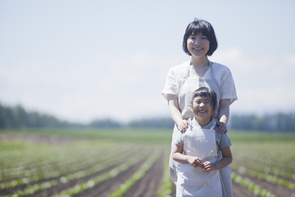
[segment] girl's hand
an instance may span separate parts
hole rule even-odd
[[[200,158],[196,157],[189,156],[187,160],[189,164],[190,163],[193,167],[197,168],[196,167],[200,166],[200,168],[202,164],[202,160]]]
[[[203,168],[207,171],[212,171],[217,170],[216,165],[208,161],[207,161],[202,164],[202,168]]]
[[[183,132],[184,132],[188,129],[189,123],[187,120],[183,120],[178,123],[180,124],[177,124],[179,130]]]
[[[226,134],[227,132],[227,125],[226,124],[222,122],[219,122],[217,123],[219,126],[217,131],[222,134]]]

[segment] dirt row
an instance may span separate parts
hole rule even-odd
[[[242,178],[246,178],[250,180],[255,183],[255,184],[260,186],[260,187],[269,191],[273,194],[280,197],[295,197],[295,190],[292,190],[285,187],[281,185],[269,182],[268,182],[265,180],[259,179],[246,174],[240,174],[240,173],[236,171],[232,171],[235,172],[237,174],[239,174]],[[238,196],[237,194],[236,196]]]

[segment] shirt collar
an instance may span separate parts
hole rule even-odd
[[[202,127],[199,125],[194,116],[191,120],[191,125],[193,128],[206,129],[210,129],[213,124],[214,124],[215,120],[216,119],[212,119],[209,123],[210,124],[205,125],[207,126]]]

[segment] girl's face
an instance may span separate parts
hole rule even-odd
[[[206,121],[210,121],[211,117],[212,113],[213,114],[215,110],[214,108],[213,110],[212,103],[211,99],[207,97],[202,97],[198,96],[196,97],[195,97],[191,105],[190,106],[193,112],[197,119],[198,120]]]
[[[207,52],[208,52],[210,47],[210,43],[206,36],[205,36],[201,33],[200,33],[196,35],[192,35],[188,37],[187,42],[188,51],[190,52],[192,56],[197,57],[202,57],[207,56]]]

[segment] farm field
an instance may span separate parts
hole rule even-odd
[[[86,197],[108,196],[112,197],[121,196],[129,197],[138,196],[155,197],[174,196],[175,189],[170,181],[168,173],[168,159],[170,148],[171,130],[158,130],[110,129],[104,130],[86,129],[82,130],[56,129],[40,129],[42,130],[0,131],[0,197],[36,196],[43,197],[50,196],[63,197],[67,196]],[[295,197],[295,135],[280,133],[257,133],[228,131],[233,144],[231,148],[233,153],[234,160],[231,165],[234,197],[270,196]]]

